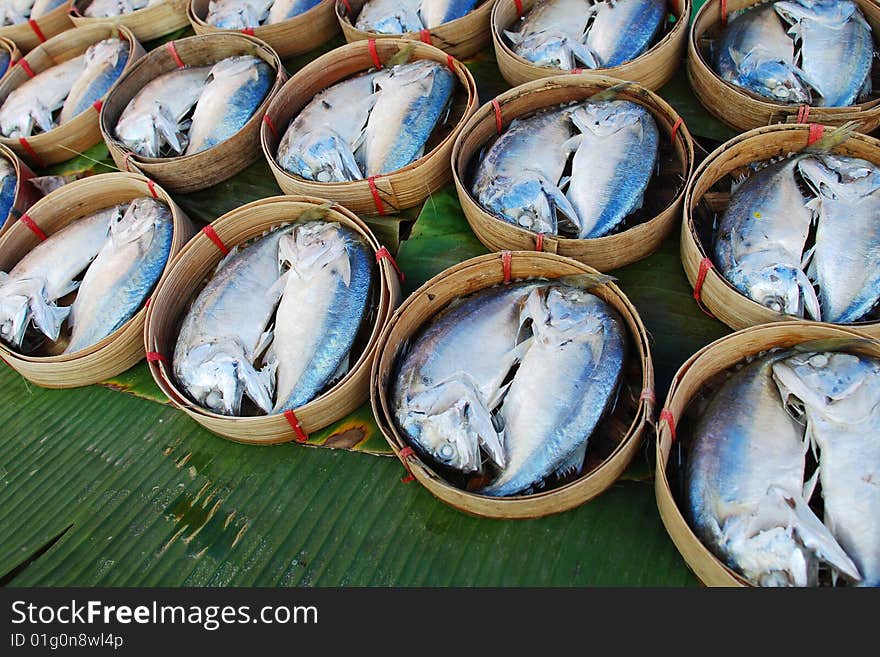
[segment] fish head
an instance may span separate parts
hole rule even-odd
[[[25,334],[31,315],[29,307],[29,295],[22,290],[17,290],[15,284],[8,284],[0,287],[0,339],[13,346],[20,347],[23,342]]]
[[[118,38],[109,38],[103,40],[88,47],[85,53],[85,58],[86,66],[94,65],[93,63],[106,61],[109,67],[115,66],[120,56],[128,47],[127,43]]]
[[[556,210],[544,188],[544,182],[540,176],[525,170],[515,178],[499,177],[491,193],[485,196],[483,200],[488,207],[493,208],[509,222],[536,233],[557,234]]]
[[[347,252],[347,240],[338,223],[321,221],[311,221],[298,226],[293,231],[282,236],[279,242],[279,265],[282,270],[286,266],[301,279],[308,279],[311,275],[328,267],[334,267],[347,285],[350,281],[350,265]]]
[[[855,158],[844,158],[829,154],[803,158],[798,163],[798,170],[806,183],[818,196],[833,200],[841,198],[860,198],[871,194],[880,189],[880,169],[870,162]]]
[[[746,257],[726,275],[732,284],[747,294],[751,299],[777,313],[799,317],[803,317],[805,308],[813,319],[819,319],[819,306],[815,291],[804,273],[799,267],[782,264],[771,254],[754,254],[754,257]]]
[[[187,353],[183,362],[175,363],[175,372],[184,384],[189,393],[197,403],[215,412],[227,415],[238,415],[245,390],[239,372],[239,358],[217,344],[208,343],[196,346]]]
[[[751,51],[743,57],[739,63],[739,76],[741,85],[765,97],[772,98],[783,104],[810,104],[813,100],[810,86],[806,83],[801,74],[795,67],[788,63],[780,60],[769,60],[761,57],[758,51]]]
[[[148,157],[158,157],[160,149],[160,137],[156,128],[154,115],[150,112],[135,112],[120,119],[115,131],[116,135],[125,146],[139,154]]]
[[[574,68],[574,60],[571,46],[566,36],[562,34],[554,34],[542,31],[524,38],[518,45],[516,51],[520,56],[541,67],[549,67],[567,70]]]
[[[603,101],[588,101],[576,107],[571,113],[572,122],[582,133],[588,131],[600,137],[610,136],[629,126],[637,125],[646,117],[647,111],[639,105],[630,101],[618,100],[607,100]]]
[[[853,2],[842,2],[838,0],[786,0],[775,3],[774,7],[777,13],[789,24],[794,25],[802,21],[807,20],[832,28],[841,26],[851,19],[857,10],[857,4]]]
[[[169,214],[166,206],[151,198],[138,198],[131,202],[123,212],[123,206],[117,206],[110,220],[110,239],[114,244],[119,245],[135,241],[149,231],[153,230],[164,214]]]
[[[320,182],[346,182],[364,178],[352,154],[350,145],[334,131],[328,128],[307,133],[298,139],[296,144],[288,151],[285,158],[288,162],[282,164],[287,168],[299,173],[308,179]]]

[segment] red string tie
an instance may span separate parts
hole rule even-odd
[[[502,257],[503,281],[506,284],[510,283],[511,279],[511,271],[512,253],[509,251],[502,251]]]
[[[400,281],[403,282],[405,278],[404,274],[397,264],[395,260],[386,247],[382,246],[376,252],[376,260],[377,264],[381,262],[382,259],[387,259],[395,271],[396,271]]]
[[[497,134],[501,134],[503,129],[503,125],[500,104],[497,99],[493,99],[491,102],[494,110],[496,127]]]
[[[407,476],[401,479],[401,483],[409,483],[415,480],[415,478],[409,465],[407,459],[415,454],[414,450],[408,446],[400,450],[398,456],[407,472]]]
[[[30,216],[25,213],[19,217],[19,221],[20,221],[37,236],[40,241],[45,241],[48,237],[42,229],[35,223],[33,219],[29,217]]]
[[[675,420],[672,412],[668,409],[664,409],[660,415],[660,422],[665,421],[669,428],[673,443],[677,440]]]
[[[384,216],[386,213],[385,207],[382,201],[377,187],[375,182],[376,176],[370,176],[367,180],[369,187],[377,212],[380,216]]]
[[[171,41],[166,44],[166,47],[178,68],[184,68],[185,66],[177,51],[174,41]]]
[[[376,39],[368,39],[368,48],[370,56],[374,65],[378,69],[384,68],[382,64],[377,51],[376,43]]]
[[[219,236],[213,226],[209,224],[202,229],[202,231],[218,248],[224,256],[228,255],[230,251]]]
[[[284,416],[296,435],[295,442],[303,443],[308,441],[308,436],[301,427],[300,423],[293,410],[288,410],[284,412]]]

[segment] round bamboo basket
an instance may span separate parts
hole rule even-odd
[[[748,581],[728,567],[711,552],[692,531],[679,506],[679,497],[673,493],[673,485],[678,486],[680,474],[671,463],[673,446],[680,450],[684,448],[674,437],[667,418],[671,415],[673,423],[681,422],[682,426],[675,427],[678,435],[687,428],[687,407],[709,380],[748,358],[773,348],[787,348],[809,341],[835,339],[853,340],[866,337],[861,333],[823,324],[803,322],[787,322],[750,328],[726,336],[703,348],[686,361],[674,376],[657,428],[655,490],[659,512],[667,531],[691,570],[707,586],[752,586]],[[880,358],[880,343],[873,340],[851,346],[852,351]]]
[[[692,2],[688,0],[667,0],[669,14],[676,19],[672,27],[665,32],[664,36],[642,55],[619,66],[596,69],[576,69],[570,72],[607,75],[615,78],[637,82],[651,90],[657,90],[667,83],[679,68],[684,54]],[[522,14],[518,8],[518,0],[499,0],[493,8],[491,18],[491,33],[498,65],[504,79],[514,86],[540,79],[567,73],[559,69],[538,66],[514,52],[503,35],[504,31],[512,28],[521,15],[527,15],[537,0],[521,0]]]
[[[148,311],[145,336],[147,351],[162,354],[164,358],[149,362],[151,374],[160,388],[174,404],[212,432],[238,442],[257,444],[273,444],[302,439],[284,414],[232,417],[214,413],[192,402],[178,386],[174,378],[171,362],[181,321],[192,301],[224,255],[204,232],[197,235],[173,260],[169,274],[158,287]],[[397,275],[386,257],[378,260],[378,290],[375,323],[363,350],[347,374],[329,390],[295,411],[292,418],[306,435],[321,429],[342,418],[360,406],[368,398],[370,369],[379,335],[397,303],[400,294]],[[312,197],[279,196],[255,201],[227,213],[211,224],[222,243],[230,248],[262,235],[268,229],[294,222],[305,212],[327,205],[325,200]],[[328,206],[326,219],[348,226],[363,236],[377,253],[382,247],[365,223],[350,211],[340,206]]]
[[[16,177],[16,185],[13,204],[7,217],[0,217],[0,238],[5,234],[22,214],[42,196],[39,190],[33,185],[28,183],[29,179],[34,177],[34,173],[25,163],[21,161],[11,149],[0,143],[0,157],[4,158],[12,164]]]
[[[686,181],[691,175],[694,158],[693,142],[689,132],[674,109],[653,92],[632,82],[618,93],[617,98],[640,103],[652,113],[660,131],[660,175],[656,174],[649,185],[641,214],[647,219],[615,234],[593,239],[577,239],[549,235],[541,236],[497,218],[485,210],[471,194],[469,169],[482,147],[498,133],[498,118],[493,104],[497,101],[503,126],[507,127],[512,119],[528,115],[540,109],[574,101],[581,101],[622,82],[605,76],[568,74],[527,83],[506,92],[479,108],[469,120],[457,139],[452,154],[453,177],[465,216],[480,241],[491,250],[542,250],[575,259],[603,271],[608,271],[644,258],[656,250],[678,222]]]
[[[143,332],[147,309],[143,308],[127,322],[95,345],[70,354],[50,353],[51,347],[35,355],[21,355],[0,342],[0,356],[23,376],[35,384],[50,388],[70,388],[101,382],[128,369],[144,358]],[[168,263],[156,287],[168,276],[172,259],[194,233],[194,227],[188,218],[165,191],[144,177],[127,173],[111,173],[93,176],[70,183],[44,197],[28,210],[28,217],[49,237],[74,221],[107,207],[142,197],[154,196],[171,208],[173,220],[173,238]],[[0,271],[8,271],[40,241],[37,235],[21,222],[17,222],[0,240]]]
[[[482,0],[475,9],[464,16],[431,29],[397,35],[387,35],[361,30],[354,27],[355,20],[351,15],[358,16],[367,0],[336,0],[335,5],[336,17],[347,42],[352,43],[360,40],[394,38],[416,40],[432,45],[459,59],[465,59],[476,54],[490,44],[490,15],[496,0]]]
[[[40,18],[9,26],[0,27],[0,37],[5,38],[15,43],[24,54],[49,39],[73,26],[68,14],[69,9],[73,0],[69,0]]]
[[[458,509],[477,516],[507,519],[533,518],[561,512],[578,506],[603,492],[620,476],[640,447],[645,424],[653,421],[654,374],[647,332],[636,309],[616,285],[608,283],[589,290],[618,310],[629,329],[629,350],[619,401],[612,415],[601,423],[590,439],[584,473],[561,486],[534,494],[499,498],[480,495],[452,485],[417,454],[410,450],[402,455],[401,450],[408,446],[396,424],[391,399],[391,381],[398,357],[409,340],[425,322],[456,298],[504,282],[505,261],[509,255],[510,279],[546,278],[599,273],[576,261],[551,254],[530,252],[507,252],[476,257],[445,270],[427,282],[411,295],[394,314],[379,339],[378,354],[372,372],[371,402],[377,422],[392,449],[416,479],[442,501]]]
[[[688,184],[684,202],[684,219],[681,230],[680,244],[683,266],[691,286],[695,288],[695,298],[715,317],[735,330],[766,323],[788,321],[796,318],[779,314],[747,297],[725,279],[711,264],[712,227],[715,215],[721,215],[729,204],[731,176],[741,174],[751,162],[769,160],[802,150],[809,144],[811,128],[806,125],[778,125],[755,129],[737,137],[719,147],[703,161]],[[880,140],[854,132],[846,141],[831,150],[835,153],[860,158],[880,164]],[[880,337],[880,322],[858,322],[845,325],[875,337]],[[698,279],[702,279],[699,289],[696,289]]]
[[[96,105],[46,133],[41,133],[24,139],[0,137],[0,142],[37,167],[41,168],[73,158],[102,141],[99,119],[101,102],[107,98],[109,91]],[[146,52],[131,32],[123,26],[104,22],[68,30],[50,39],[27,54],[24,59],[34,73],[38,74],[60,63],[81,55],[90,46],[106,38],[119,37],[129,43],[129,59],[120,77],[124,76]],[[11,92],[29,79],[29,75],[22,66],[16,66],[0,83],[0,105],[4,102]]]
[[[150,41],[169,34],[188,25],[187,10],[188,0],[164,0],[162,3],[122,15],[104,18],[86,16],[82,13],[86,8],[90,0],[74,0],[70,8],[70,20],[77,26],[83,26],[98,22],[111,21],[126,27],[142,42]]]
[[[21,54],[16,44],[9,39],[0,37],[0,51],[5,51],[9,56],[9,62],[7,68],[0,77],[0,80],[8,74],[12,68],[13,64],[20,58]]]
[[[261,118],[275,95],[288,78],[277,54],[263,42],[247,35],[225,32],[216,34],[188,37],[151,51],[121,77],[111,90],[102,108],[100,120],[102,134],[114,161],[120,169],[144,174],[162,184],[172,193],[188,193],[207,188],[231,177],[259,158],[260,150],[258,135]],[[239,55],[254,55],[266,61],[276,72],[275,81],[263,102],[240,131],[228,139],[206,150],[194,154],[163,158],[149,158],[134,153],[115,138],[115,127],[120,116],[131,99],[150,81],[177,68],[173,51],[186,66],[209,66],[228,56]]]
[[[691,86],[701,104],[720,120],[740,132],[771,124],[799,122],[798,115],[803,111],[801,106],[780,104],[744,90],[721,79],[710,66],[708,54],[709,45],[721,28],[721,0],[708,0],[698,11],[692,23],[688,45],[687,71]],[[849,107],[809,107],[809,121],[836,126],[852,121],[857,123],[859,131],[867,133],[880,126],[880,95],[874,92],[868,101]],[[880,28],[880,4],[873,0],[855,0],[871,26],[875,36]],[[727,0],[726,5],[729,14],[765,0]],[[872,76],[876,79],[877,65],[875,60]]]
[[[261,132],[262,150],[280,187],[284,193],[311,195],[333,200],[358,213],[383,215],[418,205],[434,192],[447,185],[451,179],[449,160],[455,138],[478,104],[475,81],[467,68],[438,49],[422,43],[397,39],[382,39],[377,41],[360,41],[342,46],[318,58],[297,72],[280,90],[268,108]],[[450,122],[455,122],[453,128],[439,140],[434,136],[428,143],[423,156],[405,167],[389,174],[351,182],[317,182],[307,180],[282,169],[275,157],[279,143],[290,122],[318,92],[353,75],[367,71],[374,66],[371,54],[371,43],[380,63],[385,64],[401,51],[409,51],[409,61],[425,59],[441,62],[452,66],[462,88],[456,90]]]
[[[241,30],[241,32],[252,35],[264,41],[277,52],[280,57],[285,58],[311,51],[319,47],[334,37],[340,30],[332,7],[335,0],[323,0],[302,14],[276,24],[267,24]],[[187,16],[196,34],[210,34],[229,31],[211,25],[205,22],[208,12],[210,0],[191,0],[188,5]]]

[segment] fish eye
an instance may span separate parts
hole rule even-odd
[[[785,305],[783,301],[778,297],[772,297],[764,301],[764,305],[775,312],[780,313],[780,314],[784,312]]]
[[[442,459],[447,461],[452,459],[454,455],[455,451],[452,445],[447,442],[442,445],[438,451],[439,455]]]

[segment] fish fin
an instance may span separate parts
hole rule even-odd
[[[558,277],[554,280],[565,285],[578,288],[585,290],[589,290],[593,288],[608,284],[617,280],[615,277],[597,273],[596,274],[588,273]]]
[[[563,176],[560,180],[558,186],[560,190],[565,191],[570,184],[571,180],[571,176]]]
[[[40,296],[31,296],[29,304],[33,321],[37,328],[52,341],[57,341],[59,337],[62,324],[71,312],[71,306],[58,306],[53,303],[47,302]]]
[[[521,32],[515,32],[507,30],[503,30],[503,34],[513,46],[518,46],[523,42],[525,38]]]
[[[580,233],[582,223],[578,214],[571,202],[559,187],[543,179],[542,184],[543,190],[552,204],[555,217],[557,222],[559,221],[559,212],[561,211],[570,224]]]
[[[351,279],[351,264],[347,249],[346,250],[343,256],[336,259],[336,272],[340,277],[346,286],[346,287],[350,287]]]
[[[570,153],[575,152],[583,141],[583,134],[578,134],[569,138],[563,143],[562,148],[565,153]],[[572,115],[572,120],[581,132],[583,131],[574,120],[574,112]]]
[[[285,289],[290,274],[290,270],[288,270],[277,279],[268,289],[266,293],[268,299],[278,301],[281,297]]]
[[[274,343],[274,328],[270,328],[262,333],[256,346],[254,352],[254,356],[255,360],[261,357]]]
[[[350,353],[344,355],[333,375],[328,380],[328,386],[334,384],[342,379],[348,374],[350,367]]]
[[[492,462],[500,468],[506,466],[506,456],[504,448],[503,431],[499,433],[495,428],[490,411],[479,400],[476,393],[466,406],[466,414],[469,425],[472,429],[479,443],[484,449]]]
[[[804,482],[802,496],[803,494],[803,499],[809,501],[813,496],[818,483],[819,473],[819,468],[817,468],[813,474],[808,480]]]
[[[0,285],[4,284],[9,278],[9,274],[5,272],[1,271],[0,272]]]
[[[562,478],[573,473],[580,473],[583,467],[586,455],[588,440],[584,440],[581,444],[576,447],[561,463],[556,469],[553,474],[556,478]]]
[[[804,308],[811,318],[817,321],[821,321],[821,311],[819,301],[815,290],[811,282],[805,273],[799,268],[796,274],[801,292]]]
[[[826,134],[812,145],[806,148],[803,152],[812,153],[826,153],[831,151],[835,147],[847,141],[856,131],[858,123],[855,121],[850,121],[838,127]]]
[[[812,259],[816,249],[816,245],[815,244],[806,250],[802,256],[800,268],[806,271],[808,267],[812,264]]]
[[[274,391],[275,373],[277,366],[277,361],[273,360],[265,364],[261,370],[257,370],[247,361],[239,363],[238,375],[248,397],[262,410],[266,413],[271,413],[273,408],[272,396]]]
[[[590,48],[583,44],[570,39],[568,44],[571,51],[575,58],[583,64],[587,69],[598,69],[602,66],[596,54]]]
[[[157,132],[172,149],[178,154],[182,154],[188,144],[188,140],[184,134],[180,132],[180,123],[168,117],[163,105],[159,105],[156,112],[153,115],[153,120],[154,126]]]

